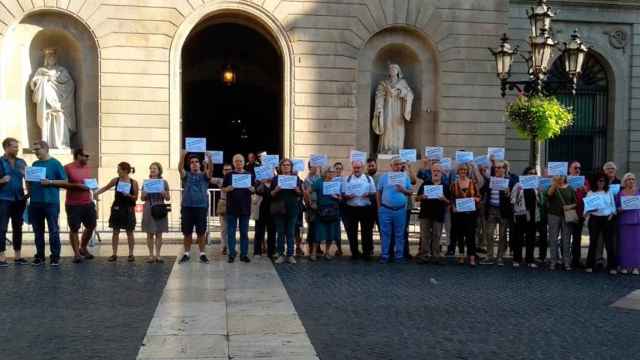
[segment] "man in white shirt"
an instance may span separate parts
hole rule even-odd
[[[372,215],[371,208],[371,195],[376,193],[376,189],[374,181],[370,176],[363,174],[363,170],[364,164],[360,161],[352,161],[352,174],[343,178],[342,189],[343,197],[346,201],[345,212],[346,210],[346,229],[350,247],[352,260],[362,258],[366,260],[370,260],[373,253],[373,225],[375,221]],[[358,225],[360,224],[362,235],[362,252],[360,252],[358,244]]]

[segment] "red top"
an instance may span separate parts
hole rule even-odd
[[[75,161],[64,166],[65,171],[67,175],[69,183],[74,184],[84,184],[84,180],[87,179],[92,178],[90,168],[87,166],[79,166]],[[66,205],[76,206],[79,205],[87,205],[92,203],[92,196],[90,190],[85,190],[67,189],[66,194]]]

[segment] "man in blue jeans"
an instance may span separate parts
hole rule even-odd
[[[25,207],[25,199],[23,185],[24,174],[26,166],[25,161],[17,157],[19,149],[19,145],[17,140],[13,138],[6,138],[2,143],[4,151],[4,155],[0,157],[0,267],[4,267],[8,266],[5,254],[6,248],[6,236],[9,220],[11,220],[12,228],[12,243],[14,251],[14,261],[16,265],[23,265],[29,263],[21,256],[22,234],[23,214]]]
[[[396,156],[391,161],[391,171],[381,176],[377,185],[377,200],[379,223],[382,240],[382,250],[380,259],[380,263],[384,264],[388,262],[390,257],[390,246],[392,233],[395,240],[395,258],[397,263],[404,263],[407,261],[404,257],[404,233],[406,220],[407,197],[412,195],[411,183],[410,179],[402,170],[402,166],[403,162],[400,157]]]
[[[29,216],[35,236],[36,254],[32,264],[34,266],[39,266],[43,264],[45,259],[45,219],[49,230],[50,258],[50,265],[56,268],[59,264],[61,247],[58,221],[60,209],[59,196],[59,188],[67,186],[67,177],[64,169],[61,163],[56,159],[49,156],[49,145],[44,141],[37,141],[32,146],[32,150],[38,159],[32,165],[32,167],[41,167],[46,169],[46,178],[38,182],[33,181],[27,182],[27,187],[30,195]]]
[[[240,236],[240,260],[247,263],[251,261],[248,256],[248,235],[252,201],[251,197],[254,190],[255,176],[244,169],[244,157],[240,154],[235,154],[232,160],[234,168],[233,172],[226,174],[224,178],[222,191],[226,192],[226,222],[228,254],[228,262],[233,263],[237,254],[236,247],[236,229],[239,228]],[[248,178],[248,187],[234,188],[234,177],[243,176]]]

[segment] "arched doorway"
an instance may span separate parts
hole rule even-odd
[[[609,79],[606,69],[596,54],[590,53],[586,56],[582,74],[578,81],[576,94],[574,97],[566,88],[559,88],[555,95],[561,103],[572,108],[574,115],[574,124],[557,137],[547,142],[547,156],[549,161],[565,161],[578,160],[582,164],[582,173],[591,174],[597,171],[608,160],[607,143],[610,112]],[[566,83],[571,80],[564,69],[564,59],[559,58],[554,63],[548,79],[552,81],[560,80]]]
[[[182,49],[182,137],[206,137],[208,150],[224,150],[227,162],[233,154],[264,151],[276,154],[283,154],[283,57],[276,42],[264,28],[241,15],[231,17],[216,17],[208,19],[195,27],[189,35]],[[225,72],[235,75],[232,79],[224,79]]]

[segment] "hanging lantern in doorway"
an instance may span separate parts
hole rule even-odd
[[[235,72],[231,65],[227,65],[222,74],[222,80],[225,85],[230,86],[236,83],[237,77]]]

